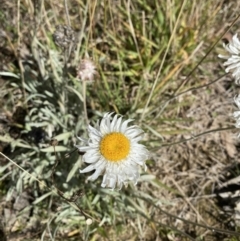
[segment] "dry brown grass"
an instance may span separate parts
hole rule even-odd
[[[83,227],[82,220],[72,221],[69,217],[52,224],[56,213],[61,214],[61,209],[67,208],[54,195],[37,205],[32,205],[31,214],[28,213],[28,222],[34,224],[28,229],[5,220],[11,210],[15,221],[17,215],[22,218],[21,212],[16,208],[17,198],[24,199],[22,194],[14,195],[8,200],[6,196],[9,190],[15,187],[21,177],[21,173],[10,174],[15,169],[9,166],[0,178],[1,217],[9,240],[40,240],[42,233],[46,231],[45,240],[156,240],[160,241],[201,240],[217,241],[222,240],[235,241],[239,238],[230,231],[239,231],[237,219],[237,207],[240,197],[236,191],[239,187],[239,181],[233,178],[238,177],[239,145],[235,130],[217,131],[217,129],[233,126],[234,122],[230,116],[234,109],[233,96],[238,93],[238,87],[234,86],[231,76],[227,76],[207,87],[190,91],[174,99],[163,109],[165,103],[179,86],[178,92],[209,83],[218,77],[223,70],[221,62],[217,60],[217,53],[222,51],[220,42],[192,75],[186,86],[181,84],[185,77],[204,56],[210,47],[237,17],[240,2],[225,1],[201,3],[197,1],[187,2],[181,22],[172,41],[159,79],[156,80],[156,86],[142,122],[147,133],[145,142],[151,152],[151,158],[148,162],[148,169],[136,189],[130,187],[119,194],[109,194],[90,184],[83,185],[86,198],[80,200],[96,219],[105,220],[104,224],[95,223],[89,227]],[[81,51],[69,60],[68,67],[73,68],[81,57],[88,53],[98,62],[100,73],[100,80],[87,92],[89,99],[87,103],[90,118],[97,116],[100,112],[113,110],[134,118],[138,121],[141,117],[167,46],[175,25],[181,3],[168,0],[166,4],[158,5],[164,9],[164,14],[158,16],[159,26],[151,20],[155,12],[154,4],[143,1],[132,2],[131,9],[128,8],[128,1],[87,1],[88,5],[79,1],[68,1],[70,19],[72,27],[80,33]],[[55,57],[62,63],[64,58],[54,45],[51,36],[57,24],[67,23],[64,6],[64,2],[54,1],[47,2],[22,0],[18,9],[16,2],[4,1],[0,2],[0,50],[0,71],[21,75],[21,81],[17,82],[11,77],[0,77],[1,85],[1,127],[6,129],[13,139],[17,139],[24,129],[25,121],[15,117],[17,110],[31,94],[24,86],[31,79],[44,82],[45,75],[49,74],[48,82],[53,80],[65,87],[66,82],[72,81],[69,86],[76,86],[72,76],[63,79]],[[25,154],[20,148],[11,153],[9,144],[2,142],[1,151],[9,155],[27,169],[29,160],[25,161],[20,155]],[[26,186],[27,202],[31,203],[47,192],[36,184]],[[190,138],[200,133],[216,129],[216,131],[189,141],[175,144],[179,140]],[[74,121],[81,120],[82,113],[72,114]],[[57,233],[55,237],[50,236],[51,224]],[[77,184],[85,182],[82,177],[77,176]],[[7,165],[7,161],[1,158],[0,162],[2,166]],[[100,198],[98,203],[92,204],[96,195]],[[81,133],[85,131],[82,125],[76,130]],[[32,106],[28,102],[26,118]],[[32,145],[30,138],[29,132],[25,140]],[[237,31],[239,20],[231,31]],[[73,212],[72,217],[78,217],[79,213]],[[33,154],[24,155],[31,160]],[[50,166],[43,170],[50,172]],[[234,192],[238,196],[232,198]]]

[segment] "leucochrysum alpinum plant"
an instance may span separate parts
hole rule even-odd
[[[237,106],[239,110],[233,112],[233,116],[236,120],[236,128],[240,128],[240,95],[237,95],[234,99],[234,101]]]
[[[113,118],[111,113],[106,113],[101,121],[93,128],[90,124],[88,128],[89,139],[78,138],[84,142],[86,146],[77,146],[80,151],[85,153],[83,157],[84,162],[91,163],[84,170],[80,171],[82,173],[89,172],[95,169],[94,174],[87,179],[94,181],[97,179],[99,175],[103,174],[103,180],[101,186],[113,189],[116,187],[120,189],[131,180],[136,185],[140,176],[139,167],[143,167],[146,169],[145,161],[148,159],[148,152],[145,146],[137,142],[142,139],[143,131],[136,126],[132,126],[128,127],[128,123],[132,121],[131,119],[123,121],[121,116],[115,114]]]
[[[220,58],[228,59],[227,60],[223,65],[226,66],[226,70],[225,68],[226,73],[227,73],[231,72],[236,84],[239,84],[240,78],[240,42],[238,37],[237,34],[234,34],[227,44],[224,43],[223,45],[227,52],[228,52],[228,56],[226,55],[219,55]],[[236,128],[240,128],[240,114],[239,110],[233,113],[233,116],[236,120]],[[234,101],[238,108],[240,109],[240,95],[238,95],[234,97]]]
[[[227,67],[226,68],[225,70],[228,74],[228,72],[232,72],[232,76],[234,77],[236,83],[239,84],[240,78],[240,42],[236,33],[229,42],[228,44],[223,43],[224,48],[227,50],[228,54],[228,56],[224,55],[219,55],[220,58],[228,59],[227,60],[223,65]]]
[[[0,238],[7,236],[11,239],[12,235],[20,240],[66,240],[193,240],[234,241],[239,238],[239,225],[236,219],[224,213],[219,199],[223,193],[229,198],[224,204],[228,203],[231,194],[224,189],[222,193],[219,188],[227,186],[229,177],[238,179],[240,173],[231,169],[238,161],[237,145],[230,130],[234,124],[226,113],[232,113],[233,105],[227,100],[234,98],[235,105],[240,109],[240,94],[232,94],[239,87],[231,82],[240,83],[240,43],[237,33],[228,39],[228,43],[220,44],[222,38],[239,19],[237,2],[233,4],[226,1],[146,1],[85,1],[67,0],[37,1],[18,0],[16,5],[9,2],[0,9],[0,19],[3,24],[0,34],[0,89],[2,96],[0,122],[1,131],[0,188]],[[240,128],[240,110],[234,112],[235,128]],[[219,73],[221,64],[226,73],[222,78]],[[239,203],[234,208],[238,214]],[[2,229],[1,219],[6,226]]]

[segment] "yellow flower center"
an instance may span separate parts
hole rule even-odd
[[[103,137],[100,143],[100,151],[101,153],[107,160],[115,162],[119,161],[127,157],[130,151],[130,142],[128,138],[124,135],[121,133],[117,132],[113,132],[113,133],[108,134]]]

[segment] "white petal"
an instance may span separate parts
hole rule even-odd
[[[89,146],[76,146],[81,152],[92,151],[93,149],[93,147]]]
[[[110,125],[110,132],[112,132],[116,131],[115,128],[118,118],[118,115],[115,115],[112,120],[112,121]]]
[[[128,120],[127,120],[122,123],[120,132],[125,133],[126,129],[127,129],[128,123],[132,122],[134,120],[130,119]]]
[[[85,155],[84,153],[83,159],[84,157],[84,162],[89,163],[94,163],[98,161],[99,159],[100,161],[101,156],[97,153],[93,155],[92,155],[88,153],[86,153]]]
[[[101,173],[102,175],[103,169],[96,169],[96,172],[95,170],[94,174],[89,177],[88,176],[88,180],[94,181],[98,178]]]
[[[88,139],[80,137],[77,136],[78,139],[83,142],[87,143],[88,141]]]
[[[93,164],[88,166],[84,169],[79,171],[81,172],[79,173],[84,173],[89,172],[93,170],[94,170],[94,165]]]
[[[224,47],[229,54],[229,56],[219,55],[217,56],[221,58],[227,59],[227,61],[222,65],[226,66],[225,72],[228,73],[231,71],[236,83],[238,84],[240,81],[240,42],[237,36],[237,34],[235,34],[232,38],[228,44],[223,44]]]

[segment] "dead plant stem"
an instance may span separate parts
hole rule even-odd
[[[23,103],[26,103],[26,108],[27,106],[27,102],[25,101],[26,99],[25,85],[24,68],[21,59],[20,48],[21,50],[21,40],[20,23],[20,0],[18,0],[17,3],[17,31],[18,35],[17,48],[18,64],[20,69],[21,81],[22,85],[23,99]]]
[[[67,1],[69,0],[64,0],[65,11],[67,18],[67,22],[68,26],[71,26],[69,14]]]
[[[82,83],[83,93],[83,101],[84,115],[86,123],[87,127],[89,123],[87,110],[86,97],[86,91],[87,85],[86,81],[82,81],[83,85]]]

